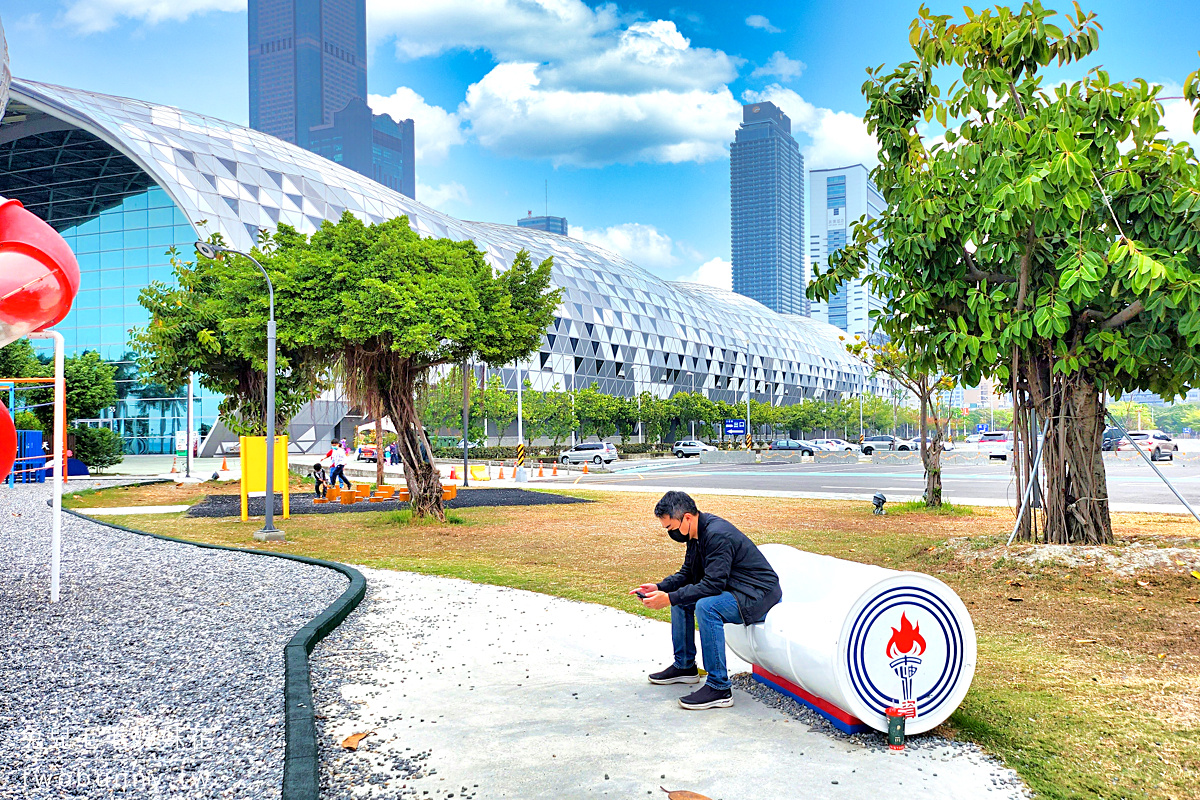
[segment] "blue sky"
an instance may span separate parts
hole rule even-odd
[[[865,107],[860,91],[866,66],[909,59],[908,27],[919,3],[689,2],[670,0],[601,5],[566,0],[368,0],[369,100],[376,111],[416,119],[418,199],[460,218],[511,223],[528,211],[541,214],[548,184],[550,213],[569,218],[573,234],[605,245],[667,279],[687,278],[727,285],[729,265],[729,143],[740,118],[740,103],[772,98],[790,115],[810,169],[872,161],[875,148],[860,119]],[[0,13],[8,38],[14,75],[177,106],[243,124],[247,122],[246,0],[5,0]],[[1073,79],[1100,63],[1119,81],[1139,76],[1174,89],[1200,64],[1200,20],[1194,0],[1164,0],[1151,4],[1110,1],[1086,3],[1104,26],[1099,55],[1058,77]],[[1168,102],[1168,129],[1196,143],[1183,102]],[[933,3],[934,10],[961,15],[961,5]]]

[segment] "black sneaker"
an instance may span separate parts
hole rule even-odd
[[[672,665],[659,672],[653,673],[648,676],[650,683],[660,685],[680,683],[694,684],[700,681],[699,671],[695,665],[681,670]]]
[[[731,689],[719,690],[713,688],[706,684],[695,692],[679,699],[680,706],[689,710],[698,710],[730,707],[734,704]]]

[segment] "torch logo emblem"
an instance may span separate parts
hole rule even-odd
[[[892,628],[893,633],[885,648],[887,657],[891,659],[890,666],[900,680],[902,701],[898,707],[907,717],[916,717],[917,711],[912,689],[913,678],[922,663],[920,657],[926,651],[926,641],[920,633],[919,626],[908,622],[906,614],[902,613],[899,629]]]

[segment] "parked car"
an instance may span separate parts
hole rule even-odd
[[[813,443],[825,446],[834,451],[854,451],[856,452],[861,450],[860,446],[842,439],[835,438],[813,439]]]
[[[467,443],[468,452],[472,448],[487,446],[481,441]],[[455,448],[455,449],[462,450],[464,445],[463,441],[461,438],[451,446]]]
[[[620,457],[615,446],[610,443],[605,442],[585,443],[578,443],[575,447],[560,452],[559,459],[561,464],[591,462],[597,465],[610,463]]]
[[[1129,437],[1137,446],[1148,454],[1153,462],[1169,458],[1173,461],[1174,453],[1178,451],[1178,445],[1174,443],[1170,436],[1161,430],[1147,430],[1129,431]],[[1131,451],[1135,448],[1128,440],[1124,439],[1116,447],[1116,451]]]
[[[673,449],[674,455],[678,458],[697,456],[706,451],[715,451],[716,448],[698,440],[691,439],[689,440],[682,440],[674,442]]]
[[[1102,451],[1115,451],[1119,443],[1124,440],[1124,435],[1120,429],[1113,427],[1105,430],[1102,435]]]
[[[896,449],[899,451],[920,451],[920,437],[915,437],[911,439],[899,441]],[[953,444],[946,439],[941,441],[943,451],[950,451],[954,450]],[[932,443],[932,439],[927,436],[926,441],[927,445]]]
[[[972,444],[980,442],[984,434],[982,433],[977,433],[973,434],[966,435],[965,442],[968,443],[972,443]]]
[[[788,439],[782,439],[770,442],[768,446],[768,450],[791,451],[800,451],[801,455],[813,456],[815,452],[821,452],[826,451],[826,448],[814,445],[813,443],[800,440]]]
[[[979,441],[980,452],[987,453],[989,459],[997,458],[1007,461],[1009,455],[1014,451],[1014,437],[1012,431],[991,431],[983,434]]]
[[[886,451],[896,450],[897,437],[888,435],[875,435],[877,436],[866,437],[861,446],[862,453],[866,455],[871,455],[875,450]]]
[[[373,444],[363,444],[358,447],[356,453],[356,460],[363,461],[374,462],[378,462],[378,453],[377,446]]]

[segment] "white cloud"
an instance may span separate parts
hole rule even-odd
[[[123,19],[145,22],[152,25],[167,21],[184,21],[194,15],[215,11],[230,12],[246,10],[246,0],[72,0],[62,14],[63,21],[80,33],[87,34],[102,32],[111,29]]]
[[[417,58],[459,50],[485,50],[500,63],[470,87],[456,113],[479,143],[504,157],[549,158],[554,164],[592,167],[617,163],[706,161],[725,157],[728,140],[738,123],[738,104],[726,85],[736,78],[743,60],[715,49],[693,47],[671,20],[623,17],[615,5],[603,4],[594,9],[579,0],[443,0],[437,3],[374,3],[368,9],[368,28],[379,41],[393,41],[401,58]]]
[[[1189,142],[1196,153],[1200,156],[1200,134],[1194,133],[1193,124],[1195,117],[1195,109],[1185,99],[1161,101],[1164,112],[1160,122],[1166,130],[1166,136],[1177,142]],[[1165,84],[1159,94],[1164,97],[1183,97],[1182,87],[1177,84]]]
[[[878,163],[878,144],[874,136],[869,133],[863,119],[853,114],[818,107],[805,100],[793,90],[772,84],[760,92],[747,91],[742,94],[747,103],[767,101],[776,103],[792,121],[793,133],[804,132],[810,139],[810,144],[804,148],[805,164],[808,169],[829,168],[861,163],[870,168]]]
[[[423,97],[408,87],[398,87],[391,96],[369,95],[368,103],[374,112],[388,114],[396,121],[414,119],[415,155],[418,164],[439,164],[446,156],[450,147],[464,143],[465,139],[458,116],[440,107],[427,104]]]
[[[745,24],[751,27],[763,30],[769,33],[779,33],[783,30],[772,25],[767,17],[757,14],[748,16],[745,20]]]
[[[716,257],[703,264],[693,273],[683,276],[678,280],[704,284],[732,291],[732,263],[719,257]]]
[[[725,86],[712,90],[672,91],[660,88],[632,94],[542,87],[539,65],[531,63],[500,64],[470,88],[458,114],[470,123],[472,132],[482,145],[504,156],[551,159],[555,165],[600,166],[613,163],[706,161],[724,157],[728,140],[740,117],[740,105]]]
[[[394,39],[397,56],[406,60],[460,50],[486,50],[502,61],[543,61],[585,55],[598,49],[594,40],[617,29],[621,21],[614,6],[604,4],[593,10],[580,0],[441,0],[433,3],[403,2],[376,2],[367,4],[367,27],[374,42]]]
[[[431,207],[440,211],[447,212],[447,207],[454,205],[465,206],[470,204],[470,199],[466,188],[459,183],[453,181],[433,187],[418,182],[416,188],[418,201],[424,205]]]
[[[765,64],[757,68],[751,73],[751,77],[759,77],[774,76],[785,82],[799,77],[806,68],[806,63],[788,58],[786,54],[781,51],[775,51]]]
[[[678,259],[674,254],[674,244],[669,236],[658,231],[654,226],[637,223],[626,223],[602,229],[595,230],[573,227],[570,232],[571,237],[589,242],[622,256],[633,263],[645,269],[653,271],[671,268],[678,263]]]

